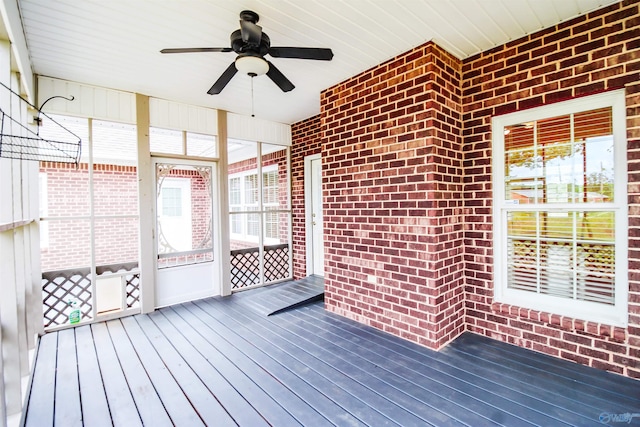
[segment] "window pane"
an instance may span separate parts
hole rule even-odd
[[[560,242],[549,240],[544,240],[540,242],[540,293],[558,297],[569,298],[573,298],[573,267],[572,262],[573,250],[573,244],[566,242]]]
[[[241,209],[236,207],[231,209],[230,216],[230,221],[231,233],[237,235],[243,235],[243,228],[244,214],[236,214],[232,212],[237,211]],[[233,241],[233,236],[232,239]]]
[[[590,240],[602,241],[613,244],[615,240],[615,217],[614,212],[611,211],[607,212],[577,212],[577,238],[581,240]]]
[[[611,108],[601,109],[508,126],[504,128],[505,154],[505,200],[511,200],[513,204],[548,203],[600,203],[613,201],[613,187],[614,165]]]
[[[48,234],[48,247],[41,249],[41,271],[62,270],[77,268],[84,268],[89,269],[91,265],[91,255],[90,220],[54,220],[41,222],[47,224]]]
[[[508,288],[528,291],[557,297],[610,304],[614,304],[614,212],[577,212],[509,212],[507,216],[508,226],[507,252],[508,272]],[[530,239],[522,238],[531,235]]]
[[[81,139],[81,163],[88,163],[88,156],[89,152],[88,145],[89,141],[88,130],[88,119],[57,115],[53,114],[47,114],[51,119],[45,116],[41,116],[42,123],[39,127],[39,134],[42,138],[52,140],[65,141],[69,141],[69,133],[59,126],[62,126],[77,136]]]
[[[278,170],[263,173],[263,204],[266,206],[273,205],[277,206],[278,202]]]
[[[575,114],[574,120],[575,132],[575,140],[579,141],[583,139],[593,138],[605,136],[610,136],[613,134],[612,107],[608,107]]]
[[[584,187],[581,201],[592,203],[614,202],[614,152],[613,148],[614,144],[613,135],[601,136],[586,139],[582,144],[585,155],[585,172]]]
[[[587,301],[597,302],[607,304],[614,304],[615,290],[615,283],[614,279],[615,267],[615,246],[612,244],[580,244],[577,249],[577,261],[578,265],[577,286],[578,298]]]
[[[183,139],[183,132],[174,130],[155,128],[151,127],[149,136],[150,142],[150,151],[153,153],[176,154],[184,154]]]
[[[251,237],[256,237],[255,241],[257,241],[257,237],[259,236],[259,226],[260,218],[259,214],[248,214],[246,215],[247,221],[247,235]]]
[[[566,144],[571,142],[571,117],[568,115],[540,120],[536,122],[537,140],[537,144],[547,148]],[[561,156],[565,154],[560,150],[550,149],[548,153],[549,157]]]
[[[279,145],[267,144],[262,144],[263,192],[263,202],[265,209],[275,209],[286,210],[290,209],[289,203],[288,170],[287,171],[288,164],[287,159],[288,153],[288,149]]]
[[[508,235],[521,237],[528,236],[533,237],[537,236],[537,222],[538,214],[535,212],[509,212],[508,214],[507,223]]]
[[[232,211],[233,209],[235,207],[239,208],[235,210],[241,210],[240,208],[242,204],[241,181],[242,180],[238,177],[234,178],[229,178],[229,203]]]
[[[93,136],[92,140],[94,165],[93,170],[94,212],[96,216],[107,215],[121,215],[132,214],[137,215],[138,211],[137,145],[136,126],[118,123],[94,120],[92,127]]]
[[[537,245],[535,240],[529,240],[509,238],[507,242],[507,261],[508,265],[507,280],[507,288],[536,292],[538,288],[538,260]]]
[[[574,221],[574,213],[566,212],[540,212],[540,224],[541,236],[551,239],[573,239]]]
[[[541,184],[536,178],[541,175],[540,164],[540,159],[536,152],[536,148],[534,142],[534,130],[533,123],[522,123],[505,128],[505,179],[506,187],[505,200],[512,200],[517,204],[535,203],[537,198],[538,190]]]
[[[84,163],[80,163],[78,167],[72,164],[57,163],[49,162],[40,162],[40,172],[43,176],[42,181],[42,186],[47,188],[45,206],[41,206],[42,211],[46,213],[48,217],[57,217],[86,216],[90,215],[89,175],[88,164]]]
[[[267,212],[265,214],[264,231],[264,235],[265,239],[274,240],[280,238],[279,233],[278,212]]]
[[[254,174],[245,176],[244,181],[244,191],[245,193],[244,198],[246,206],[254,205],[258,205],[258,178],[257,174]]]
[[[187,132],[187,155],[200,157],[217,158],[218,156],[218,151],[217,140],[215,136]]]
[[[79,166],[70,164],[51,162],[40,162],[40,171],[43,176],[41,185],[47,189],[45,205],[39,208],[50,217],[86,216],[90,214],[89,173],[88,167],[89,151],[88,119],[54,115],[50,115],[55,121],[82,139],[82,154]],[[61,134],[64,130],[44,116],[42,125],[39,129],[40,134],[43,138],[56,140],[61,138]]]
[[[582,167],[583,163],[582,151],[569,142],[568,144],[554,144],[541,147],[541,156],[543,160],[543,173],[545,186],[537,203],[573,203],[580,197],[579,190],[583,175],[583,171]]]
[[[135,125],[97,120],[92,120],[92,132],[93,164],[111,164],[135,166],[137,163],[137,133]]]
[[[182,215],[182,188],[163,188],[161,196],[162,198],[162,214],[166,216],[171,216],[178,217]]]

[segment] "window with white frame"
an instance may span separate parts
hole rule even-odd
[[[625,326],[628,317],[626,165],[626,128],[624,91],[615,91],[496,117],[492,120],[493,144],[495,298],[497,302],[594,321]]]
[[[229,192],[231,239],[238,240],[257,242],[259,236],[261,215],[258,213],[254,214],[250,211],[259,211],[258,193],[259,189],[258,174],[255,169],[248,171],[229,175]],[[277,165],[273,165],[262,168],[263,190],[263,197],[262,202],[264,210],[278,209],[278,172]],[[277,213],[266,212],[265,217],[265,243],[271,243],[279,238]]]
[[[179,217],[182,216],[182,188],[178,187],[176,188],[163,188],[161,192],[162,203],[162,212],[163,216]]]

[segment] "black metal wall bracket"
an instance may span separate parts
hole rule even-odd
[[[34,118],[35,130],[27,125],[25,120],[18,120],[10,115],[0,107],[0,158],[8,158],[24,160],[57,162],[79,164],[81,153],[81,139],[54,119],[42,111],[42,107],[50,100],[54,98],[62,98],[72,102],[74,97],[67,98],[62,96],[54,96],[48,99],[38,108],[30,103],[0,81],[0,85],[6,89],[10,95],[9,105],[11,110],[23,114],[25,105],[38,113]],[[39,133],[39,126],[42,121],[41,115],[56,125],[56,138],[42,138]]]

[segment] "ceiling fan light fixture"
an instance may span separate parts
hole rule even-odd
[[[266,60],[259,56],[247,55],[239,55],[235,61],[235,65],[237,70],[248,75],[253,76],[257,76],[265,74],[269,71],[269,65]]]

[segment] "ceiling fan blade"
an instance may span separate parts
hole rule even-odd
[[[173,48],[163,49],[159,52],[165,54],[178,53],[187,53],[210,52],[230,52],[233,50],[230,48],[218,48],[209,47],[205,48]]]
[[[242,39],[244,42],[252,45],[259,46],[261,41],[262,35],[262,27],[252,22],[245,20],[240,20],[240,25],[241,29]]]
[[[219,94],[229,82],[236,73],[237,69],[234,61],[230,65],[222,74],[209,90],[207,93],[211,95]]]
[[[278,86],[279,86],[282,91],[287,92],[292,90],[296,87],[271,63],[272,62],[267,61],[269,65],[269,69],[266,75]]]
[[[333,57],[332,49],[324,48],[289,47],[270,47],[269,54],[274,57],[319,60],[331,60]]]

